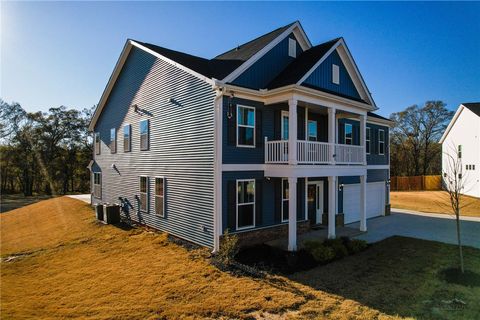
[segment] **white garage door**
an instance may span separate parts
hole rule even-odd
[[[360,220],[360,184],[351,184],[343,186],[343,209],[345,224],[355,222]],[[366,197],[367,196],[366,202],[367,218],[379,216],[384,214],[385,204],[385,182],[374,182],[372,183],[367,183]]]

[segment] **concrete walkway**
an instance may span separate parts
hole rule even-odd
[[[91,195],[89,194],[82,194],[80,195],[67,195],[67,197],[68,197],[82,201],[90,204],[91,200]]]
[[[456,224],[454,218],[448,215],[437,214],[419,213],[411,211],[406,212],[403,210],[392,209],[392,213],[390,216],[368,219],[367,224],[368,232],[355,237],[370,242],[376,242],[395,235],[410,237],[441,242],[451,244],[457,244],[456,233]],[[480,221],[473,217],[462,217],[460,224],[462,240],[463,245],[475,247],[480,249]],[[345,225],[352,228],[359,228],[359,222]],[[471,218],[475,219],[472,222]]]

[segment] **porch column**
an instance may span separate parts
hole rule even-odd
[[[368,164],[366,162],[366,115],[361,115],[360,118],[360,146],[364,147],[363,148],[362,157],[362,161],[364,165]]]
[[[332,239],[336,237],[335,232],[336,209],[337,205],[336,200],[336,194],[337,190],[336,183],[337,177],[335,176],[329,176],[328,179],[328,239]]]
[[[288,149],[288,161],[289,165],[297,165],[297,100],[292,99],[288,101],[289,107],[289,116]]]
[[[336,130],[336,119],[335,115],[336,113],[336,109],[334,108],[328,108],[328,140],[331,160],[330,159],[331,164],[335,164],[335,160],[334,153],[335,155],[335,150]]]
[[[288,178],[289,202],[289,210],[288,233],[288,251],[297,251],[297,214],[296,210],[297,206],[297,178]]]
[[[363,176],[360,176],[360,223],[360,231],[367,231],[366,216],[366,175],[361,175]]]

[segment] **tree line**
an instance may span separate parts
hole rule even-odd
[[[90,175],[87,167],[92,157],[92,141],[87,129],[94,108],[81,111],[64,107],[51,108],[46,112],[27,112],[17,103],[8,103],[0,99],[0,157],[1,193],[22,193],[26,196],[30,196],[36,193],[49,194],[64,194],[77,192],[88,193],[90,188]]]
[[[413,105],[400,112],[391,114],[390,119],[394,122],[394,126],[391,130],[390,139],[390,160],[391,176],[440,175],[442,170],[442,150],[441,146],[438,142],[445,130],[454,113],[446,108],[446,104],[441,101],[427,101],[423,106]]]

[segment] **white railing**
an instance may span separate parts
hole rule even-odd
[[[333,144],[323,142],[297,140],[297,164],[364,164],[364,147],[360,146],[337,144]],[[287,164],[289,160],[288,155],[288,140],[269,141],[265,138],[265,163],[274,164]],[[335,156],[333,157],[331,153],[331,149],[334,149]],[[334,148],[331,148],[332,144]]]
[[[350,145],[336,144],[335,149],[335,162],[339,164],[363,164],[364,160],[364,147],[360,146]]]

